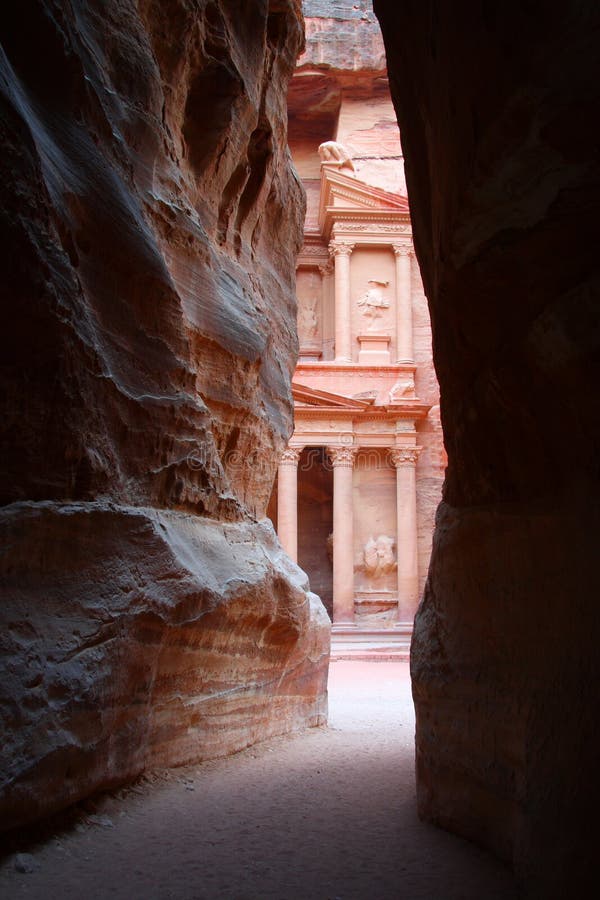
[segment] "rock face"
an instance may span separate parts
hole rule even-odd
[[[320,160],[316,151],[319,143],[335,139],[349,151],[357,177],[371,185],[406,195],[406,190],[397,120],[390,95],[382,35],[370,0],[339,0],[334,4],[320,0],[304,0],[302,6],[305,18],[306,44],[288,91],[290,139],[295,162],[306,186],[308,195],[307,228],[316,227],[310,184],[306,184],[307,177],[320,179]]]
[[[497,12],[485,5],[450,6],[380,0],[375,4],[387,46],[391,85],[400,122],[416,246],[432,316],[435,361],[441,389],[441,408],[449,465],[425,596],[417,617],[412,656],[413,687],[417,713],[417,760],[420,815],[482,842],[514,863],[532,897],[585,896],[584,885],[596,852],[588,820],[597,816],[599,588],[599,373],[597,216],[600,180],[595,133],[599,103],[598,7],[594,4],[542,10],[512,2]]]
[[[299,6],[292,0],[259,4],[173,0],[105,0],[95,3],[25,0],[4,12],[0,36],[2,248],[5,468],[0,488],[3,507],[0,709],[4,753],[0,785],[1,826],[18,825],[134,775],[148,765],[169,765],[233,751],[265,736],[324,721],[329,620],[299,571],[283,556],[264,517],[278,458],[291,430],[290,378],[296,359],[294,261],[302,239],[304,196],[290,169],[285,132],[286,86],[303,39]]]
[[[302,6],[306,24],[306,50],[298,62],[302,66],[309,64],[327,69],[359,73],[364,76],[366,72],[376,73],[381,76],[385,75],[386,63],[381,31],[373,10],[371,0],[339,0],[334,4],[327,0],[303,0]]]

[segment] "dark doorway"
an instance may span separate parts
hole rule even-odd
[[[323,447],[306,447],[301,454],[298,467],[298,564],[309,576],[311,590],[320,596],[330,616],[333,614],[333,577],[331,536],[333,528],[333,472]]]

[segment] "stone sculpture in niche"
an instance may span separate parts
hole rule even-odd
[[[316,311],[317,301],[317,296],[313,295],[304,302],[300,307],[298,321],[298,330],[301,343],[312,343],[317,336],[318,328],[318,319]]]
[[[318,352],[320,356],[320,341],[319,334],[320,324],[319,307],[322,284],[321,278],[314,269],[304,275],[304,289],[299,300],[298,317],[297,323],[301,352],[310,354]]]
[[[382,310],[389,308],[390,304],[389,299],[384,296],[382,288],[388,286],[389,282],[376,280],[368,280],[368,285],[370,285],[365,294],[361,296],[357,302],[363,316],[368,322],[367,331],[373,331],[375,328],[376,320],[381,318]]]
[[[319,145],[318,151],[321,162],[330,165],[337,166],[340,170],[345,169],[349,170],[344,174],[355,173],[355,168],[353,162],[346,148],[341,144],[335,141],[326,141]]]
[[[400,376],[392,388],[389,393],[389,400],[391,404],[401,404],[405,398],[412,398],[416,397],[415,390],[414,374],[411,372],[406,372]]]
[[[393,549],[394,543],[394,539],[385,535],[379,535],[376,540],[371,536],[365,545],[363,553],[364,563],[364,570],[366,574],[372,577],[376,577],[388,574],[395,570],[396,566]]]

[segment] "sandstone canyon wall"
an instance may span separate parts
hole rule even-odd
[[[264,515],[279,455],[291,431],[290,377],[296,360],[294,262],[302,237],[304,198],[289,164],[286,140],[286,85],[303,40],[301,12],[295,0],[249,3],[173,0],[25,0],[2,11],[0,168],[3,319],[3,429],[0,704],[1,734],[0,827],[17,826],[140,773],[147,766],[176,764],[233,751],[266,736],[325,721],[329,623],[319,600],[307,591],[305,577],[283,554]]]
[[[386,43],[391,85],[401,128],[416,247],[431,311],[444,429],[449,462],[426,593],[417,617],[412,652],[412,676],[417,715],[418,796],[421,815],[479,841],[513,862],[530,895],[539,898],[586,896],[595,857],[599,744],[598,720],[599,570],[597,558],[600,511],[598,476],[600,408],[597,223],[600,181],[596,136],[600,86],[597,4],[448,4],[376,0]]]

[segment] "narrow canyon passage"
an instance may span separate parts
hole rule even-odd
[[[417,820],[414,783],[414,720],[407,663],[338,662],[330,665],[330,726],[265,742],[232,757],[152,775],[128,789],[88,804],[73,816],[69,827],[50,835],[36,845],[12,847],[29,855],[6,857],[0,870],[0,897],[13,898],[121,898],[262,900],[269,897],[284,900],[373,900],[431,898],[438,900],[491,900],[516,897],[512,875],[494,859],[472,845]],[[34,871],[17,872],[17,865]]]

